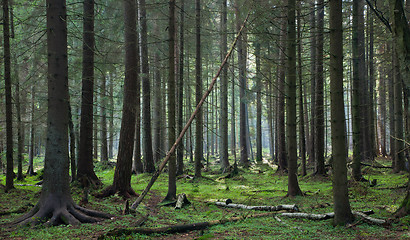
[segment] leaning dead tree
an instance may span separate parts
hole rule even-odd
[[[186,132],[192,123],[194,119],[200,110],[206,99],[212,91],[217,79],[221,73],[235,47],[236,44],[244,28],[249,17],[250,13],[249,12],[243,23],[230,49],[224,59],[217,73],[210,84],[210,85],[195,109],[188,121],[179,135],[179,136],[171,148],[166,155],[165,159],[161,163],[158,168],[153,175],[150,181],[147,186],[140,195],[134,203],[132,204],[131,209],[136,209],[142,201],[161,173],[165,167],[173,153],[175,152],[176,148],[181,141]]]

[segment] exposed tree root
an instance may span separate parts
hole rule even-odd
[[[118,195],[123,197],[125,199],[129,199],[129,198],[138,196],[138,194],[130,187],[129,186],[126,190],[122,190],[118,189],[113,185],[111,185],[103,190],[101,193],[97,193],[93,195],[98,198],[103,198],[114,195],[114,194],[118,193]]]
[[[26,225],[28,224],[33,226],[41,224],[48,226],[54,226],[63,224],[76,225],[83,223],[89,223],[98,222],[104,219],[111,218],[112,215],[96,211],[83,208],[74,203],[70,196],[59,196],[55,194],[50,194],[44,199],[40,199],[39,203],[29,212],[19,218],[12,223],[20,225]]]

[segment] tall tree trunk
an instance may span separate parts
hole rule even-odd
[[[238,40],[237,44],[238,56],[239,75],[240,89],[240,154],[241,152],[240,159],[240,164],[245,167],[249,167],[248,150],[247,142],[246,105],[246,97],[245,93],[246,89],[246,57],[244,48],[244,33],[242,33]],[[239,31],[241,26],[241,18],[240,5],[239,0],[235,0],[235,4],[236,26],[236,30]]]
[[[135,110],[136,118],[135,122],[134,147],[133,157],[132,170],[133,173],[143,173],[144,171],[142,160],[141,151],[141,80],[140,75],[141,71],[140,56],[140,47],[138,47],[140,44],[140,38],[136,36],[136,57],[137,55],[136,64],[136,70],[137,74],[136,85],[136,105]],[[140,11],[139,10],[138,3],[136,3],[136,16],[138,20]],[[137,28],[135,35],[139,36]]]
[[[300,116],[299,123],[299,145],[302,168],[302,176],[305,176],[307,174],[306,167],[306,151],[305,128],[305,117],[304,106],[303,91],[305,84],[303,84],[303,80],[302,49],[302,40],[301,36],[302,32],[301,27],[301,7],[300,2],[298,2],[297,9],[297,30],[298,42],[297,40],[298,48],[298,56],[297,54],[298,62],[298,68],[299,90],[299,112]]]
[[[153,138],[153,154],[154,162],[159,162],[162,156],[163,151],[161,142],[163,141],[164,136],[162,132],[163,124],[164,123],[163,119],[165,115],[163,115],[162,106],[163,99],[162,98],[162,92],[160,87],[154,87],[153,90],[154,105],[153,110],[153,129],[154,133]],[[161,86],[161,74],[160,70],[161,66],[159,53],[160,49],[156,49],[154,55],[154,62],[155,66],[154,75],[154,86]],[[157,24],[158,23],[154,23],[154,33],[155,35],[159,34],[159,28]]]
[[[235,65],[235,61],[234,63],[235,58],[234,53],[236,52],[232,52],[232,61],[231,65],[232,67],[231,94],[231,153],[234,157],[234,161],[235,165],[233,166],[237,166],[236,147],[236,116],[235,111],[236,113],[235,103],[236,99],[235,98],[235,70],[234,72]]]
[[[260,53],[261,55],[260,43],[256,43],[255,55],[256,59],[256,85],[257,97],[256,95],[257,104],[256,109],[257,107],[256,128],[256,147],[257,151],[256,156],[256,161],[258,162],[262,162],[262,108],[261,93],[262,89],[261,76],[261,69],[260,57],[261,59]]]
[[[286,47],[286,21],[282,20],[280,37],[279,58],[280,64],[278,67],[278,76],[277,80],[278,92],[277,107],[278,111],[276,124],[277,140],[278,148],[277,146],[278,171],[287,171],[288,166],[287,165],[286,143],[285,136],[285,73],[286,57],[284,51]]]
[[[348,195],[348,193],[346,159],[346,146],[345,123],[343,80],[343,39],[342,16],[342,0],[329,0],[330,12],[330,81],[331,103],[331,120],[332,142],[333,167],[334,171],[333,184],[333,197],[335,217],[333,221],[334,225],[345,225],[352,222],[354,218],[351,211]]]
[[[137,68],[137,46],[136,23],[136,4],[135,0],[123,0],[124,5],[125,43],[125,68],[124,91],[121,125],[117,162],[114,175],[113,185],[104,190],[102,196],[115,194],[117,192],[123,197],[128,198],[137,195],[131,187],[132,161],[134,144],[129,144],[134,142],[136,118],[136,93],[136,85],[138,77]]]
[[[68,103],[69,111],[68,109],[69,119],[68,125],[70,134],[69,137],[69,149],[70,157],[71,177],[71,181],[73,182],[77,180],[77,164],[76,149],[76,145],[77,141],[74,127],[73,120],[71,104],[71,100],[70,99]]]
[[[100,95],[101,106],[100,107],[101,118],[100,125],[101,123],[100,131],[101,145],[101,149],[100,147],[101,153],[100,158],[103,163],[108,163],[109,158],[108,157],[108,152],[107,131],[107,115],[106,111],[107,101],[107,96],[106,91],[107,93],[106,84],[106,77],[103,73],[101,84]]]
[[[201,9],[200,0],[195,0],[196,6],[196,63],[195,67],[196,75],[196,94],[195,92],[196,100],[197,105],[202,97],[202,81],[201,74],[202,76],[201,51],[201,30],[200,19]],[[203,154],[203,111],[204,110],[200,109],[197,115],[195,129],[196,129],[195,142],[195,177],[201,177],[201,173]]]
[[[228,151],[229,147],[228,144],[228,71],[229,65],[226,65],[222,71],[221,78],[220,101],[221,106],[219,127],[220,141],[219,147],[221,166],[222,170],[226,169],[229,165],[229,156]],[[227,0],[222,0],[221,23],[221,60],[222,62],[227,50]]]
[[[369,99],[368,97],[369,105],[368,109],[369,111],[369,140],[370,149],[369,157],[372,162],[376,156],[376,132],[375,111],[375,107],[374,103],[375,99],[374,92],[375,75],[374,64],[374,27],[373,14],[368,13],[367,18],[368,16],[369,34],[369,42],[368,46],[369,50],[369,59],[368,63],[369,75]]]
[[[363,71],[361,61],[360,42],[360,38],[359,34],[360,30],[360,23],[359,18],[362,17],[363,9],[359,6],[363,5],[360,2],[364,0],[353,0],[353,33],[352,38],[353,66],[353,72],[352,97],[352,113],[353,147],[353,154],[352,175],[353,179],[358,180],[362,180],[361,167],[361,163],[363,156],[363,140],[361,130],[362,130],[361,123],[361,97],[360,87],[362,81],[360,71]]]
[[[395,95],[394,89],[394,78],[395,78],[393,73],[394,71],[394,59],[395,55],[393,54],[393,50],[391,45],[388,45],[388,50],[391,55],[392,63],[388,72],[388,82],[393,83],[393,84],[388,84],[388,90],[389,96],[388,94],[389,112],[389,122],[390,136],[389,141],[390,149],[389,153],[392,163],[392,167],[394,170],[396,161],[395,160],[396,156],[395,141],[394,136],[396,135],[395,126],[395,114],[394,105],[395,98],[394,93]]]
[[[141,45],[141,66],[142,74],[141,78],[142,84],[142,95],[143,99],[142,118],[143,142],[144,172],[148,172],[151,173],[155,171],[152,149],[151,121],[150,92],[149,66],[148,61],[148,45],[147,39],[148,35],[147,28],[147,24],[146,5],[145,0],[139,0],[140,21],[141,35],[140,33]]]
[[[288,0],[287,23],[288,21],[287,40],[287,86],[286,93],[287,97],[286,106],[287,113],[286,120],[287,149],[288,159],[288,196],[294,196],[303,195],[298,183],[297,174],[297,130],[296,101],[296,60],[297,62],[296,53],[296,13],[296,0]]]
[[[18,140],[17,145],[18,149],[17,154],[17,161],[18,165],[17,180],[21,180],[24,178],[22,168],[24,145],[24,126],[22,120],[22,112],[20,94],[21,96],[20,89],[20,81],[18,71],[15,71],[14,77],[16,82],[15,85],[15,103],[16,107],[17,127],[17,134]],[[15,66],[15,70],[17,70],[17,66]]]
[[[13,151],[13,143],[12,110],[12,101],[11,78],[11,72],[10,39],[10,30],[9,23],[10,25],[9,12],[9,0],[3,0],[3,17],[4,55],[4,68],[5,90],[6,114],[6,159],[7,163],[6,174],[6,186],[5,190],[6,192],[14,188],[13,180],[14,176]]]
[[[169,70],[168,83],[168,142],[168,148],[171,149],[176,139],[176,110],[175,106],[176,100],[175,92],[176,88],[175,79],[175,18],[175,0],[169,0],[169,29],[168,33],[169,41],[169,55],[168,57],[169,61],[168,66]],[[176,170],[176,157],[174,152],[169,158],[168,167],[168,192],[165,199],[171,201],[176,199]]]
[[[109,132],[108,151],[108,155],[109,159],[112,159],[114,155],[114,97],[113,88],[114,84],[112,79],[110,76],[112,75],[108,75],[109,77],[109,97],[110,105],[109,103],[110,108],[110,112],[109,113],[110,117],[109,124]]]
[[[316,33],[316,7],[315,0],[311,0],[311,8],[312,10],[310,16],[310,23],[311,27],[310,32],[310,42],[311,40],[310,49],[310,72],[311,76],[310,81],[311,86],[310,107],[311,116],[310,125],[310,130],[311,130],[309,142],[309,163],[313,163],[315,160],[315,129],[316,129],[315,125],[316,121],[315,112],[315,100],[316,78],[316,44],[317,40]]]
[[[111,217],[108,215],[85,209],[75,204],[71,196],[69,183],[68,134],[68,112],[69,108],[68,103],[69,98],[68,81],[67,40],[67,24],[66,5],[65,0],[46,0],[47,12],[47,39],[48,61],[48,99],[47,128],[47,137],[44,170],[44,179],[41,194],[38,203],[31,211],[14,222],[22,225],[29,224],[40,224],[44,223],[49,226],[63,224],[77,225],[83,222],[97,222],[99,217]]]
[[[397,50],[393,51],[394,81],[394,117],[395,133],[393,136],[395,140],[394,142],[395,146],[395,162],[393,170],[395,173],[405,170],[404,150],[404,146],[403,142],[404,138],[403,119],[403,96],[402,91],[403,91],[401,75],[400,70],[400,65],[397,55]]]
[[[318,31],[317,42],[317,57],[316,74],[315,101],[315,138],[314,136],[315,144],[315,175],[325,175],[324,158],[324,147],[325,143],[324,138],[324,89],[323,64],[324,58],[323,60],[324,30],[324,0],[318,0],[317,30]]]
[[[94,52],[95,48],[94,27],[94,0],[85,0],[83,6],[84,17],[83,26],[83,46],[82,79],[82,89],[81,112],[80,137],[79,153],[77,177],[83,187],[87,187],[89,184],[94,185],[101,185],[101,180],[96,175],[94,171],[93,160],[93,130],[94,118],[93,114],[94,94]]]
[[[403,1],[399,0],[389,0],[390,12],[390,18],[393,23],[393,37],[395,44],[397,56],[399,60],[400,64],[400,71],[402,76],[404,87],[405,95],[410,96],[410,29],[408,25],[408,21],[404,10]],[[400,207],[396,213],[396,216],[404,216],[410,214],[410,170],[409,173],[409,181],[407,189],[407,194],[405,198]],[[406,131],[406,141],[410,143],[410,133]],[[410,109],[405,110],[406,114],[410,114]],[[407,102],[405,106],[410,107],[410,103]],[[408,131],[410,127],[409,125],[405,127]],[[407,0],[407,7],[410,5]],[[405,117],[409,119],[410,115]],[[408,96],[407,100],[410,101],[410,99]],[[410,124],[409,120],[406,124]]]
[[[184,89],[184,17],[185,15],[184,0],[181,1],[180,20],[180,44],[179,67],[179,71],[178,94],[178,133],[182,132],[183,126],[183,101],[184,93],[183,95]],[[184,165],[183,161],[184,153],[184,146],[182,140],[178,146],[177,153],[177,175],[182,175],[184,171]]]
[[[31,89],[31,112],[30,121],[31,119],[30,126],[30,136],[29,155],[29,161],[28,165],[27,174],[31,176],[35,174],[34,169],[34,157],[35,137],[35,125],[34,121],[35,117],[35,86],[34,83]]]

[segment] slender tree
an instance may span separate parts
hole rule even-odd
[[[180,32],[179,55],[179,65],[178,88],[178,133],[182,132],[183,126],[183,101],[184,93],[183,95],[184,89],[184,27],[185,7],[184,0],[181,0],[180,19]],[[178,146],[177,151],[177,175],[182,175],[184,171],[184,164],[183,160],[184,154],[184,145],[182,140]]]
[[[169,38],[169,67],[168,90],[168,145],[169,149],[171,149],[176,139],[176,128],[175,99],[175,0],[169,0],[169,32],[168,30]],[[168,200],[171,201],[176,199],[176,157],[174,152],[169,158],[168,167],[168,192],[164,200]]]
[[[118,192],[118,194],[126,198],[137,195],[131,187],[132,163],[133,150],[134,144],[129,144],[134,142],[136,118],[135,110],[136,106],[136,84],[138,77],[136,66],[137,64],[137,46],[136,23],[136,4],[135,0],[124,0],[123,3],[124,11],[125,37],[125,68],[124,91],[122,116],[120,134],[117,162],[115,170],[113,184],[105,189],[102,193],[96,196],[103,197],[112,195]]]
[[[7,161],[6,176],[6,186],[5,190],[6,192],[14,188],[13,180],[14,176],[13,151],[13,142],[12,109],[12,101],[11,78],[11,67],[10,44],[10,34],[9,1],[7,0],[3,0],[3,24],[4,58],[4,68],[5,90],[6,114],[6,157]]]
[[[107,110],[106,112],[107,104],[107,96],[106,91],[107,93],[106,83],[107,79],[104,73],[101,80],[100,98],[101,104],[100,109],[101,115],[100,122],[101,128],[100,126],[101,132],[100,130],[101,146],[101,153],[100,157],[101,161],[107,163],[109,159],[108,156],[108,152],[107,131]]]
[[[237,44],[238,56],[239,75],[240,89],[240,154],[240,164],[245,167],[249,167],[248,150],[247,138],[246,105],[246,97],[245,93],[247,84],[246,83],[246,56],[244,48],[244,33],[242,33],[238,40]],[[241,14],[240,9],[241,3],[237,0],[235,2],[236,27],[236,30],[239,32],[241,25]]]
[[[288,0],[287,23],[288,21],[287,40],[287,86],[286,93],[287,97],[286,106],[287,113],[286,120],[287,125],[286,130],[287,139],[288,169],[288,196],[293,196],[302,195],[297,178],[297,130],[296,101],[296,60],[296,20],[296,0]]]
[[[30,102],[31,108],[30,107],[31,111],[30,121],[31,119],[30,126],[30,136],[29,155],[29,161],[28,165],[27,174],[31,176],[35,174],[34,169],[34,156],[35,136],[35,125],[34,121],[35,115],[34,116],[35,110],[35,86],[33,83],[33,85],[31,88],[31,104]]]
[[[325,144],[324,133],[324,88],[323,65],[324,58],[323,57],[324,35],[324,9],[325,7],[324,0],[318,0],[317,25],[317,29],[318,35],[317,34],[316,52],[316,73],[315,96],[315,129],[314,133],[315,135],[314,139],[315,141],[314,145],[315,149],[315,175],[325,175],[324,152],[324,148]]]
[[[94,96],[94,53],[95,49],[94,26],[94,0],[85,0],[83,6],[84,15],[83,28],[83,41],[82,84],[81,113],[80,136],[79,154],[78,163],[78,169],[77,176],[80,183],[85,187],[89,185],[101,185],[101,180],[96,175],[94,171],[93,160],[93,130],[94,118],[93,114]]]
[[[333,166],[334,171],[333,184],[333,197],[335,217],[333,221],[335,225],[345,225],[353,221],[353,216],[350,207],[348,195],[346,157],[346,146],[345,123],[343,80],[343,39],[342,16],[342,0],[329,0],[330,14],[330,81],[331,103],[331,120],[332,142]]]
[[[222,171],[228,167],[229,167],[228,150],[229,146],[228,145],[228,69],[229,65],[224,67],[221,75],[220,96],[220,102],[221,106],[219,127],[220,141],[219,148],[221,165]],[[221,60],[222,62],[227,50],[227,0],[222,0],[221,23]]]
[[[140,22],[141,56],[141,70],[142,92],[143,101],[142,114],[142,119],[143,141],[144,172],[148,172],[151,173],[155,171],[152,149],[151,121],[151,100],[149,72],[148,53],[148,44],[147,39],[148,37],[147,22],[146,5],[145,0],[139,0]]]
[[[47,136],[44,171],[44,175],[41,194],[38,202],[34,208],[29,212],[15,221],[15,223],[22,224],[39,224],[44,223],[51,226],[53,225],[66,224],[76,225],[83,222],[98,222],[102,217],[106,218],[110,217],[109,215],[83,208],[74,203],[70,193],[69,181],[68,136],[68,101],[69,97],[68,84],[67,38],[67,25],[66,4],[65,0],[47,0],[47,39],[48,61],[48,102],[47,125]]]
[[[18,147],[17,154],[17,161],[18,165],[17,180],[21,180],[24,178],[22,169],[24,144],[24,125],[22,121],[22,110],[20,87],[20,81],[18,71],[15,71],[14,75],[15,81],[15,102],[17,122],[17,149]],[[13,69],[17,70],[17,66]]]
[[[256,117],[256,151],[257,149],[256,156],[256,161],[258,162],[262,162],[262,102],[261,95],[262,97],[261,68],[261,48],[260,43],[257,42],[256,45],[255,49],[256,65],[256,88],[257,86],[256,93],[256,98],[257,102],[256,106],[257,110]]]
[[[195,92],[196,100],[197,105],[201,99],[202,95],[202,79],[201,74],[202,76],[201,53],[201,24],[200,26],[201,20],[201,7],[200,0],[195,0],[196,12],[196,62],[195,66],[196,82],[196,94]],[[197,115],[195,129],[196,129],[195,142],[195,177],[201,177],[201,173],[203,154],[203,111],[204,110],[200,109]]]
[[[359,28],[360,24],[359,17],[363,18],[362,13],[363,15],[363,10],[360,6],[362,5],[362,0],[353,0],[353,30],[352,41],[353,63],[353,70],[352,97],[352,113],[353,147],[353,154],[352,175],[353,179],[358,181],[362,179],[361,168],[361,163],[363,156],[363,140],[361,130],[362,130],[361,123],[361,102],[360,97],[361,93],[360,90],[361,80],[362,82],[360,71],[363,71],[363,67],[364,67],[361,63],[361,54],[365,54],[360,52],[360,50],[365,50],[359,46],[360,42],[360,31],[364,30]]]

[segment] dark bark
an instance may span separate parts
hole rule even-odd
[[[330,81],[331,103],[331,120],[332,142],[333,170],[334,168],[333,187],[333,199],[335,216],[333,222],[336,225],[345,225],[352,222],[354,218],[351,211],[348,194],[346,159],[346,140],[344,102],[343,98],[344,94],[343,87],[343,39],[342,16],[342,2],[339,0],[329,0],[330,12]]]
[[[31,112],[30,121],[31,119],[30,126],[30,136],[29,155],[29,161],[28,165],[27,174],[31,176],[35,174],[34,169],[34,157],[35,137],[35,125],[34,121],[35,115],[35,86],[33,85],[31,89]]]
[[[297,174],[297,131],[296,100],[296,83],[297,75],[296,60],[297,62],[296,53],[296,44],[297,46],[296,37],[296,0],[288,0],[287,23],[288,21],[287,34],[287,86],[286,93],[287,97],[286,106],[287,113],[286,120],[287,149],[288,169],[288,191],[287,195],[292,197],[294,196],[303,195],[298,183]]]
[[[179,61],[178,96],[178,132],[181,132],[183,128],[183,101],[184,93],[183,95],[184,89],[184,23],[185,9],[184,4],[184,0],[181,1],[180,18],[180,39],[179,50],[180,52],[179,57]],[[184,156],[184,145],[182,141],[178,146],[177,153],[177,175],[182,175],[184,172],[184,164],[183,160]]]
[[[404,145],[403,140],[404,142],[403,115],[403,96],[402,91],[403,91],[401,75],[400,70],[400,64],[397,58],[397,50],[393,52],[394,78],[394,116],[395,134],[393,135],[395,147],[395,159],[394,157],[395,162],[393,170],[395,173],[405,170],[404,149]]]
[[[228,152],[229,148],[228,143],[228,72],[229,64],[223,70],[221,76],[220,102],[221,106],[220,115],[219,129],[220,139],[219,149],[221,165],[222,170],[223,170],[229,167],[229,156]],[[221,62],[224,56],[227,51],[227,0],[222,0],[221,23]]]
[[[237,47],[238,53],[239,78],[240,88],[240,160],[239,164],[245,167],[249,167],[248,151],[247,138],[247,130],[246,107],[247,107],[246,100],[247,102],[245,93],[246,89],[246,57],[244,48],[244,33],[242,33],[238,41]],[[241,7],[239,0],[235,0],[235,5],[236,25],[236,29],[238,32],[240,27],[241,22],[240,17],[241,19],[240,5]]]
[[[139,0],[140,22],[140,36],[141,42],[140,46],[141,52],[141,65],[142,97],[143,98],[142,115],[143,146],[144,172],[151,173],[155,171],[152,149],[151,121],[151,101],[150,82],[149,75],[148,52],[148,44],[147,40],[148,36],[147,24],[146,5],[145,0]]]
[[[408,21],[404,10],[403,1],[399,0],[389,0],[390,12],[390,18],[393,23],[393,37],[395,45],[397,56],[399,60],[400,64],[400,72],[402,76],[404,86],[403,91],[405,91],[406,96],[410,96],[410,33],[410,29],[408,26]],[[410,211],[410,170],[409,172],[409,181],[407,190],[407,194],[396,214],[396,216],[402,216],[409,215]],[[406,132],[406,143],[410,142],[410,133]],[[407,121],[406,129],[409,130],[410,128],[410,121]],[[405,113],[410,114],[410,109],[406,109]],[[410,103],[407,102],[405,106],[410,107]],[[406,3],[408,8],[409,5],[408,0]],[[410,101],[410,97],[407,97],[407,101],[409,101]],[[409,119],[410,118],[407,114],[406,118]]]
[[[133,150],[134,144],[129,144],[134,142],[135,127],[136,119],[135,109],[136,105],[136,84],[138,77],[136,66],[137,52],[136,17],[136,5],[135,0],[124,0],[124,4],[125,42],[125,68],[124,91],[123,107],[121,125],[117,162],[115,170],[113,184],[107,188],[100,194],[96,196],[103,197],[117,193],[125,198],[137,195],[131,187],[132,162]]]
[[[22,168],[23,157],[24,145],[24,125],[22,121],[22,114],[20,86],[20,82],[19,75],[17,71],[16,70],[14,74],[15,80],[15,99],[17,123],[17,148],[18,146],[17,155],[17,163],[18,167],[17,176],[17,180],[21,180],[24,178]],[[18,69],[16,65],[15,70]]]
[[[136,66],[135,66],[137,74],[136,85],[136,91],[135,89],[136,97],[136,103],[135,110],[136,118],[134,139],[134,150],[133,154],[132,173],[141,173],[144,171],[143,166],[141,152],[141,85],[140,76],[141,70],[140,57],[140,50],[139,43],[140,39],[137,36],[136,41],[137,46],[136,49],[136,55],[137,57],[136,62]],[[136,16],[138,20],[139,16],[139,8],[137,3],[136,5]],[[138,36],[138,30],[137,28],[135,34]]]
[[[168,94],[167,92],[168,100],[168,145],[169,149],[173,148],[176,137],[176,110],[175,106],[176,100],[175,92],[176,88],[175,79],[175,18],[175,0],[169,0],[169,30],[168,34],[169,40],[169,54],[168,56],[169,60],[168,67],[169,71],[168,82]],[[176,199],[176,169],[176,158],[175,153],[172,153],[169,158],[168,169],[168,191],[165,200],[171,201]],[[159,170],[155,172],[159,172]]]
[[[311,40],[310,49],[310,75],[311,73],[310,82],[311,86],[310,103],[310,114],[311,112],[310,129],[311,131],[308,145],[309,145],[308,149],[309,153],[309,163],[313,163],[315,160],[315,128],[316,130],[315,124],[316,120],[315,113],[315,100],[316,78],[316,38],[317,40],[316,33],[316,7],[315,0],[311,0],[311,8],[312,10],[310,16],[310,23],[311,27],[310,32],[310,42]]]
[[[277,80],[278,84],[277,114],[276,128],[277,136],[277,151],[278,171],[286,172],[288,167],[287,162],[286,146],[285,133],[285,72],[286,58],[285,54],[286,42],[286,21],[282,19],[280,39],[279,56],[280,66],[278,66],[278,76]]]
[[[35,225],[43,223],[50,225],[68,224],[75,225],[85,222],[96,222],[103,218],[109,218],[110,215],[82,208],[75,204],[71,196],[69,184],[68,133],[68,99],[69,101],[68,80],[67,43],[67,36],[66,5],[64,0],[47,0],[47,38],[48,60],[48,95],[47,136],[43,186],[39,201],[35,207],[29,212],[15,221],[16,224],[31,224]]]
[[[106,112],[107,106],[107,96],[106,92],[107,92],[106,84],[106,80],[107,80],[105,75],[103,75],[102,78],[101,82],[100,97],[101,106],[100,107],[101,118],[100,125],[101,125],[100,130],[101,146],[100,148],[101,152],[100,159],[103,163],[108,163],[109,159],[108,156],[108,152],[107,131],[107,110]]]
[[[364,49],[359,46],[360,42],[360,23],[359,18],[362,17],[363,19],[363,8],[360,8],[360,2],[363,2],[363,0],[353,0],[353,25],[352,42],[353,64],[353,70],[352,97],[352,116],[353,154],[352,175],[353,179],[358,180],[362,180],[361,167],[361,162],[363,158],[363,135],[361,132],[363,128],[361,126],[361,102],[360,97],[362,93],[360,91],[361,81],[364,81],[361,77],[360,71],[364,71],[360,67],[364,67],[361,63],[360,57],[364,53],[359,52]]]
[[[376,132],[375,109],[375,93],[374,95],[375,82],[374,55],[374,22],[372,14],[367,14],[368,19],[369,31],[368,37],[369,45],[368,43],[369,52],[368,56],[369,84],[369,97],[368,99],[369,103],[368,107],[369,113],[369,146],[369,157],[372,162],[377,155],[376,138]]]
[[[113,88],[114,84],[110,76],[109,87],[109,99],[110,105],[109,103],[110,108],[109,117],[110,115],[109,124],[109,131],[108,150],[108,155],[109,159],[112,159],[114,155],[113,150],[114,152],[114,95]]]
[[[314,113],[315,121],[315,128],[314,135],[315,144],[314,142],[315,152],[315,175],[325,175],[324,153],[325,139],[324,128],[325,130],[324,121],[324,85],[323,68],[324,54],[323,50],[324,40],[324,0],[318,0],[317,28],[318,36],[317,34],[316,52],[316,75],[315,98],[315,115]]]
[[[9,0],[3,0],[3,24],[4,60],[4,68],[5,90],[6,114],[6,161],[7,165],[6,172],[6,185],[5,190],[6,192],[14,188],[13,180],[14,176],[13,166],[14,168],[13,159],[13,142],[12,109],[12,101],[11,78],[11,67],[10,44],[10,35],[9,4]]]
[[[195,66],[196,86],[195,94],[196,98],[196,104],[198,104],[201,98],[202,94],[202,82],[201,49],[201,34],[200,15],[201,11],[200,0],[195,0],[196,6],[196,55]],[[200,108],[196,120],[195,130],[196,128],[195,137],[195,177],[201,177],[201,172],[203,156],[203,112]]]
[[[298,42],[297,40],[298,48],[298,56],[297,54],[298,62],[298,69],[299,91],[299,113],[300,117],[299,122],[299,143],[300,155],[302,167],[302,176],[305,176],[307,174],[306,167],[306,149],[305,128],[305,124],[306,114],[308,114],[304,112],[304,105],[305,103],[303,97],[303,92],[305,84],[303,84],[303,79],[302,50],[302,40],[301,36],[302,32],[301,27],[301,7],[299,2],[297,8],[297,30]]]
[[[73,121],[72,111],[71,106],[71,101],[69,101],[68,105],[69,111],[68,109],[69,119],[69,124],[68,122],[69,130],[69,146],[71,174],[71,181],[76,181],[77,179],[77,167],[76,148],[76,139],[74,126]]]
[[[386,82],[385,78],[387,77],[386,75],[385,66],[380,65],[379,68],[379,83],[378,94],[379,92],[378,105],[379,109],[378,110],[380,114],[377,115],[378,129],[379,129],[378,134],[380,146],[380,153],[383,157],[387,157],[386,138],[386,123],[387,125],[386,112],[387,107],[386,100]],[[380,48],[379,54],[385,55],[385,49],[386,45],[384,43]]]
[[[82,87],[81,110],[80,139],[77,178],[84,188],[89,186],[87,185],[100,185],[101,183],[94,171],[93,160],[93,130],[94,118],[93,114],[94,94],[94,53],[95,49],[94,26],[94,0],[85,0],[83,7],[84,14],[83,29],[83,51],[82,74]]]
[[[256,130],[256,161],[258,162],[262,162],[262,103],[261,98],[262,92],[261,94],[262,89],[261,70],[261,62],[260,64],[261,56],[261,48],[259,43],[256,43],[255,55],[256,59],[256,78],[257,94],[256,98],[257,100],[257,104],[256,108],[257,108]]]

